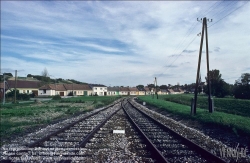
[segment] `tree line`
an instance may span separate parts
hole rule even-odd
[[[240,77],[240,78],[236,80],[234,84],[230,84],[226,82],[222,79],[222,75],[219,70],[215,69],[210,71],[209,72],[211,88],[211,95],[220,98],[222,98],[226,96],[232,96],[237,99],[250,99],[250,73],[243,73]],[[171,85],[171,84],[156,86],[157,89],[171,89],[176,90],[181,89],[187,91],[184,93],[194,93],[195,89],[195,83],[191,83],[193,84],[177,85]],[[204,93],[208,95],[208,88],[206,84],[204,83],[208,83],[208,79],[209,78],[205,77],[205,82],[201,82],[201,78],[199,82],[198,92],[199,94],[203,92]],[[150,89],[155,88],[155,84],[149,84],[147,85]],[[141,88],[145,86],[142,85],[138,85],[137,88]]]
[[[237,99],[250,99],[250,73],[243,73],[240,77],[240,78],[236,80],[234,84],[230,84],[226,82],[222,79],[222,75],[219,70],[215,69],[210,71],[209,72],[211,88],[211,95],[217,97],[222,98],[226,96],[232,96]],[[193,93],[195,90],[195,83],[190,83],[192,84],[176,85],[171,85],[171,84],[156,86],[156,89],[171,89],[176,90],[181,89],[186,91],[186,93]],[[41,75],[34,75],[28,74],[27,77],[31,77],[35,78],[39,80],[44,84],[53,83],[58,83],[63,81],[63,79],[61,78],[55,79],[51,79],[49,74],[46,68],[42,71]],[[198,93],[202,93],[208,94],[208,93],[207,84],[206,86],[204,81],[203,83],[200,78],[199,82]],[[79,84],[83,83],[84,82],[80,82],[73,79],[68,79],[68,81]],[[149,89],[155,88],[155,84],[148,84]],[[10,73],[5,73],[4,75],[11,77],[14,76]],[[137,85],[137,88],[140,89],[144,88],[144,85]],[[208,83],[208,79],[206,76],[205,79],[206,83]],[[1,79],[3,81],[2,77],[3,75],[2,74]]]

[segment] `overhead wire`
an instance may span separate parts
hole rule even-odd
[[[187,46],[177,57],[169,66],[166,67],[169,67],[165,70],[169,70],[167,69],[172,66],[172,65],[179,57],[186,49],[187,51],[187,49],[194,41],[197,37],[196,35],[192,40]]]
[[[226,4],[220,8],[222,9],[214,13],[210,16],[212,18],[217,15],[220,15],[226,11],[229,11],[227,10],[238,2],[236,1],[231,1],[229,2],[224,2],[228,4]]]
[[[196,34],[195,36],[192,40],[186,47],[182,52],[179,52],[181,53],[177,55],[177,56],[170,65],[166,66],[163,67],[167,67],[168,68],[164,71],[167,71],[173,64],[181,55],[186,49],[187,51],[187,49],[194,41],[197,37]],[[160,75],[157,76],[160,77],[164,74],[162,72]]]
[[[216,24],[225,18],[230,15],[234,12],[236,11],[247,4],[249,1],[247,2],[233,10],[233,11],[230,12],[226,15],[221,18],[220,19],[209,26],[207,27],[209,28],[214,25]]]
[[[197,21],[195,22],[191,25],[191,26],[182,40],[177,46],[175,49],[173,54],[175,54],[177,50],[179,50],[180,45],[182,45],[191,33],[195,28],[199,22]],[[214,8],[212,8],[216,5],[217,6],[221,4],[223,2],[217,2],[213,4],[207,9],[206,14],[214,10]],[[163,66],[165,67],[163,68],[168,67],[165,71],[168,70],[169,67],[176,61],[183,52],[183,51],[187,49],[187,46],[177,57],[170,65],[170,66]],[[188,44],[188,48],[189,46],[194,40],[193,38],[192,41]],[[158,77],[162,76],[163,74],[162,72]],[[164,64],[167,65],[169,64]],[[168,61],[167,63],[169,63]],[[213,10],[210,10],[211,9]],[[196,36],[195,37],[196,39]]]
[[[219,6],[220,4],[222,4],[223,1],[218,1],[208,8],[206,12],[204,13],[202,17],[205,17],[209,13],[214,10],[214,9],[217,8],[217,6]],[[212,10],[211,11],[209,11],[212,8]],[[216,5],[216,6],[215,5]],[[214,6],[215,6],[215,7]]]
[[[179,48],[179,46],[183,44],[184,42],[194,29],[197,24],[197,22],[195,23],[193,23],[192,26],[191,26],[183,40],[178,44],[177,48],[175,48],[175,50]],[[215,3],[207,9],[207,12],[203,15],[205,16],[209,13],[216,9],[216,8],[224,2],[226,1],[220,1]],[[172,62],[169,66],[163,66],[168,68],[164,71],[167,71],[173,64],[181,55],[193,42],[197,36],[195,36],[185,49],[178,55],[177,56]],[[248,2],[235,9],[223,17],[221,18],[217,21],[208,27],[208,28],[212,26],[220,21],[234,12],[242,7],[248,3]],[[228,3],[225,7],[224,5],[224,10],[221,11],[214,14],[212,15],[215,15],[219,13],[222,13],[227,10],[228,5],[229,7],[233,5],[234,3],[232,2],[230,3]],[[164,74],[162,73],[157,77],[160,77]]]

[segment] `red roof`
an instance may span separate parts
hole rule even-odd
[[[16,88],[32,88],[37,89],[41,86],[41,82],[39,81],[29,81],[21,80],[17,80],[16,84]],[[7,80],[7,82],[10,88],[15,88],[15,80]]]
[[[127,87],[120,87],[120,91],[124,91],[122,92],[128,91],[129,93],[129,88]]]
[[[73,90],[92,90],[88,85],[84,84],[48,84],[46,85],[45,85],[39,88],[39,90],[44,90],[42,89],[51,90],[55,90],[56,88],[56,91],[60,91]]]
[[[64,84],[64,86],[66,89],[67,90],[92,90],[89,85],[85,84]]]
[[[135,87],[130,87],[129,90],[132,91],[140,91]]]

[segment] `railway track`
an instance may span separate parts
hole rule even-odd
[[[62,163],[73,162],[148,162],[206,162],[224,162],[224,161],[198,146],[170,130],[135,107],[133,104],[126,100],[104,108],[98,109],[91,113],[85,114],[73,120],[68,120],[58,125],[49,127],[46,131],[40,132],[37,134],[32,134],[24,140],[24,146],[19,146],[14,152],[7,149],[4,154],[6,157],[0,162],[58,162]],[[120,131],[120,134],[116,134],[115,131]],[[12,147],[17,147],[14,143]]]
[[[31,161],[35,162],[39,162],[44,160],[44,162],[69,162],[69,160],[72,160],[72,157],[79,158],[84,156],[81,155],[82,149],[85,145],[102,126],[115,114],[121,109],[119,101],[118,103],[99,110],[92,113],[88,115],[75,119],[67,121],[59,125],[50,128],[43,132],[44,135],[41,138],[41,133],[36,136],[32,137],[28,139],[29,143],[24,146],[16,146],[13,143],[13,149],[8,151],[8,148],[4,153],[5,157],[0,162],[27,162]]]
[[[155,119],[151,117],[142,111],[136,108],[131,102],[127,101],[123,103],[123,107],[126,113],[130,118],[131,122],[135,125],[137,129],[144,137],[147,142],[148,147],[149,146],[156,157],[158,162],[216,162],[214,163],[221,162],[225,162],[225,161],[213,154],[201,147],[175,132]]]

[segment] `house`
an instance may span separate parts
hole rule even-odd
[[[63,84],[67,92],[66,94],[68,95],[68,94],[72,92],[73,94],[73,96],[78,96],[82,95],[87,96],[91,95],[93,92],[90,86],[86,84],[77,84],[71,83],[73,84]]]
[[[128,88],[129,90],[129,94],[132,95],[139,95],[139,90],[135,87],[130,87]]]
[[[145,93],[145,95],[150,95],[151,93],[150,89],[148,88],[150,87],[144,87]]]
[[[120,95],[130,95],[130,92],[129,87],[120,87],[119,92]]]
[[[39,88],[38,95],[41,96],[53,96],[58,95],[63,96],[67,96],[67,91],[65,87],[64,88],[64,84],[47,84]]]
[[[52,96],[56,95],[65,96],[69,95],[69,93],[73,92],[73,96],[78,96],[83,95],[88,96],[92,94],[93,93],[91,87],[89,85],[85,84],[48,84],[39,88],[39,96]]]
[[[107,86],[99,84],[90,84],[91,89],[92,87],[93,94],[91,95],[105,96],[107,95]]]
[[[34,93],[36,97],[37,95],[38,97],[38,90],[41,85],[41,82],[37,80],[17,80],[15,84],[15,80],[7,80],[7,84],[10,89],[10,90],[14,90],[15,88],[16,86],[16,88],[19,92],[21,94],[30,94]]]
[[[177,90],[179,90],[179,94],[184,94],[185,90],[179,89]]]
[[[151,94],[156,94],[156,91],[158,95],[161,95],[161,89],[159,88],[151,88]]]
[[[145,89],[143,88],[138,88],[138,95],[145,95]]]
[[[166,89],[161,89],[161,95],[167,95],[168,94],[168,90]]]
[[[173,89],[168,89],[169,93],[170,94],[176,94],[178,93],[173,90]]]
[[[119,95],[119,87],[107,87],[107,94],[108,96],[112,96]]]

